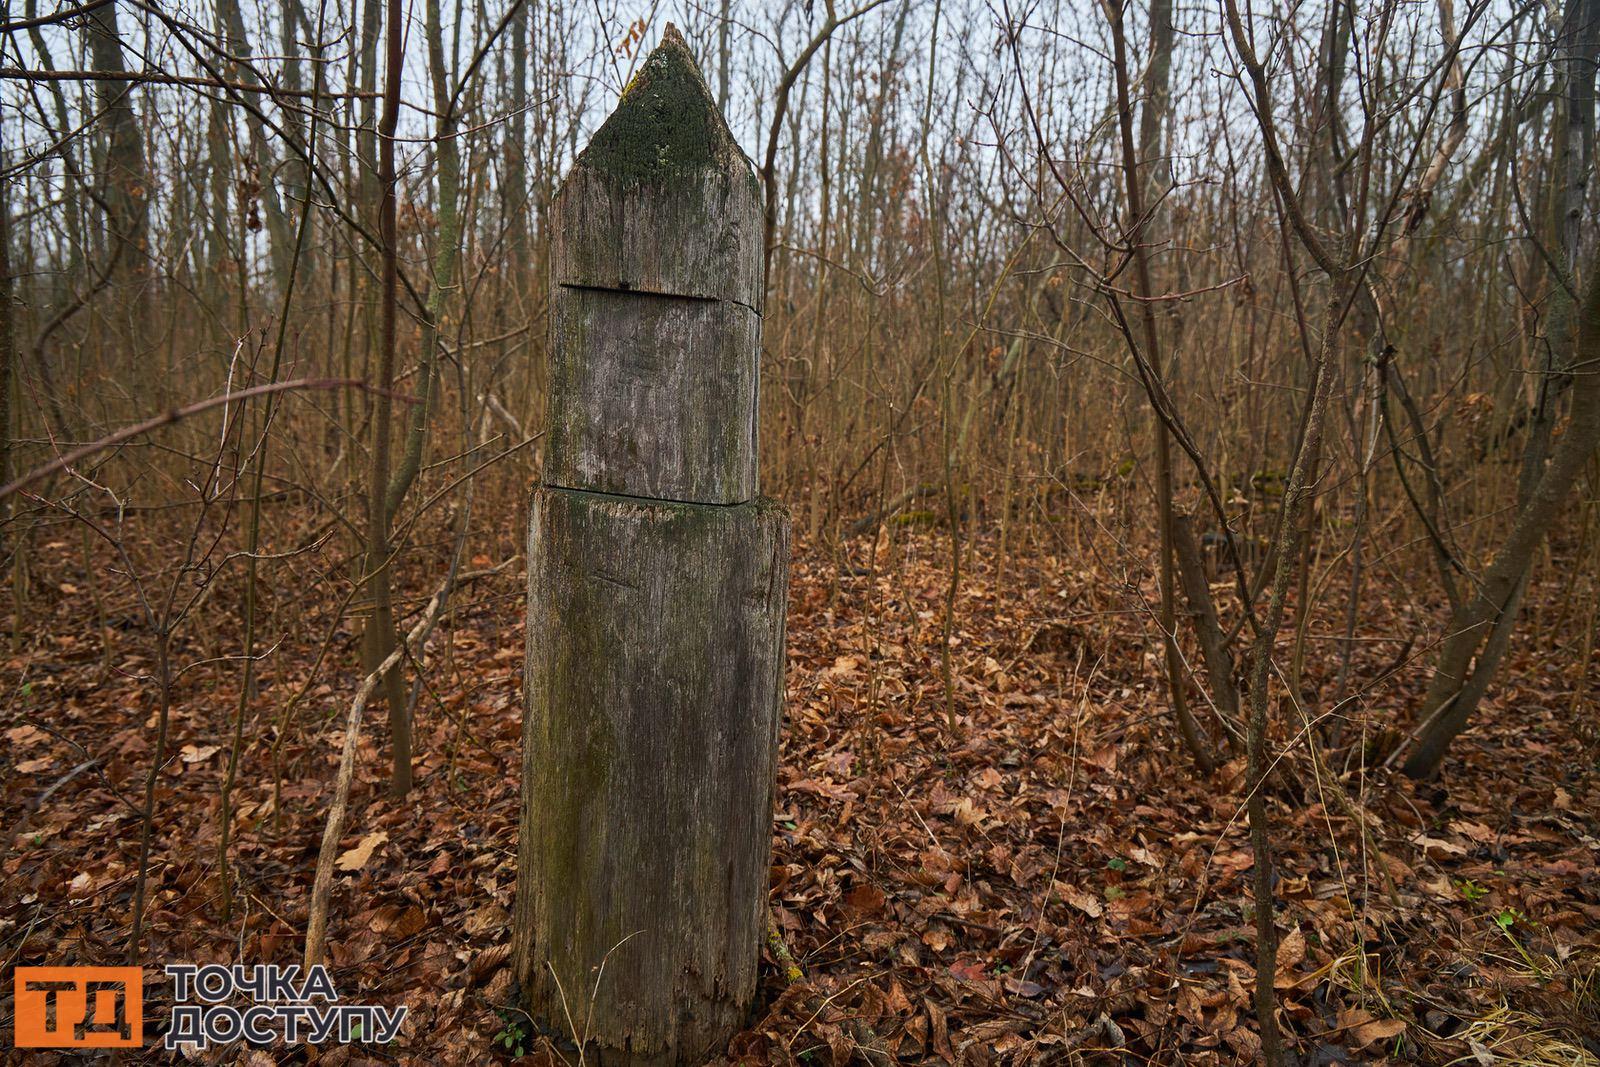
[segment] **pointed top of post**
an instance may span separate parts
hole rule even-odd
[[[732,135],[683,36],[669,23],[657,48],[647,57],[623,93],[616,108],[578,158],[562,184],[553,207],[552,280],[558,285],[625,290],[733,301],[760,313],[763,300],[763,190],[754,168]]]
[[[683,37],[670,25],[562,184],[551,210],[551,348],[550,433],[544,474],[549,485],[659,500],[722,505],[746,503],[758,493],[756,440],[764,238],[762,187],[749,160],[738,148]]]
[[[659,43],[624,89],[618,105],[579,157],[577,163],[626,183],[665,183],[680,175],[710,168],[750,167],[729,130],[689,46],[675,26],[669,22]]]

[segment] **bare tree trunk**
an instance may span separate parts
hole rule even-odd
[[[1256,54],[1234,0],[1225,0],[1225,17],[1231,42],[1247,73],[1265,153],[1265,167],[1281,210],[1284,230],[1292,229],[1300,244],[1327,277],[1330,288],[1319,346],[1312,359],[1310,389],[1271,551],[1271,563],[1263,566],[1263,579],[1270,566],[1272,577],[1268,606],[1249,656],[1247,749],[1247,810],[1253,854],[1252,881],[1256,927],[1256,967],[1254,1006],[1262,1043],[1261,1058],[1268,1067],[1280,1067],[1284,1062],[1283,1040],[1276,1019],[1275,981],[1279,938],[1275,927],[1274,866],[1270,819],[1264,794],[1271,766],[1268,749],[1270,738],[1270,682],[1274,652],[1300,552],[1302,522],[1308,503],[1314,503],[1337,333],[1346,309],[1344,298],[1349,267],[1326,245],[1310,222],[1282,157],[1264,66]]]
[[[1214,758],[1187,702],[1184,664],[1176,633],[1173,466],[1169,433],[1165,421],[1154,414],[1156,457],[1155,488],[1159,527],[1159,613],[1168,695],[1183,743],[1202,772],[1209,774],[1216,768]],[[1153,301],[1154,291],[1150,275],[1144,193],[1150,183],[1139,176],[1140,157],[1135,145],[1124,22],[1126,0],[1118,0],[1107,8],[1111,23],[1127,214],[1126,238],[1132,249],[1145,360],[1152,377],[1162,381],[1162,357]],[[1145,103],[1142,130],[1148,152],[1159,156],[1160,108],[1166,96],[1166,75],[1170,68],[1172,31],[1169,0],[1156,0],[1151,13],[1153,22],[1151,70],[1160,74]]]
[[[222,921],[229,922],[232,900],[229,847],[232,828],[232,794],[244,748],[245,724],[250,701],[256,696],[255,649],[263,488],[278,400],[274,394],[264,401],[259,442],[253,461],[252,483],[246,532],[246,569],[243,611],[244,635],[242,652],[243,666],[240,688],[224,780],[219,799],[219,827],[217,861]],[[268,384],[278,383],[295,292],[310,224],[310,199],[308,190],[302,200],[277,324]],[[314,110],[308,145],[314,148],[317,135],[317,122]],[[319,61],[314,81],[319,91],[322,87],[322,66]]]
[[[260,197],[265,210],[269,252],[275,282],[280,294],[286,289],[294,238],[292,227],[284,209],[275,178],[276,167],[267,128],[262,120],[254,114],[247,114],[246,119],[249,130]],[[253,55],[240,5],[232,0],[218,0],[217,9],[230,53],[248,61]],[[248,65],[234,62],[229,67],[237,78],[246,84],[257,84],[255,74]],[[292,118],[286,118],[285,130],[295,130],[296,123]]]
[[[731,38],[732,17],[731,0],[722,0],[720,10],[718,26],[718,80],[716,101],[718,110],[726,114],[730,79]]]
[[[523,0],[514,15],[511,30],[510,118],[507,127],[507,156],[504,187],[501,192],[506,218],[508,252],[515,286],[528,285],[529,254],[532,235],[529,213],[531,198],[528,177],[528,134],[527,113],[528,45],[531,1]]]
[[[97,82],[98,102],[110,132],[105,157],[106,186],[103,197],[107,205],[112,243],[127,249],[119,262],[123,270],[139,271],[144,254],[140,247],[145,235],[149,183],[138,119],[131,96],[135,82],[111,80]],[[115,1],[92,9],[84,23],[95,71],[116,76],[126,73]]]
[[[1494,675],[1515,622],[1535,552],[1569,502],[1573,488],[1600,441],[1600,263],[1591,258],[1586,292],[1578,316],[1577,346],[1570,366],[1573,377],[1569,422],[1527,498],[1508,537],[1490,563],[1476,589],[1451,616],[1430,687],[1423,701],[1424,721],[1415,747],[1403,765],[1404,772],[1415,779],[1435,775],[1450,743],[1464,730]]]
[[[1140,108],[1138,159],[1145,171],[1144,204],[1153,206],[1167,191],[1172,175],[1170,160],[1165,152],[1163,130],[1171,115],[1170,78],[1175,31],[1172,0],[1150,0],[1149,11],[1150,53],[1145,75],[1141,83],[1145,95]]]
[[[377,85],[380,62],[378,44],[382,30],[385,0],[362,0],[359,55],[359,88],[362,93],[358,128],[355,133],[356,154],[361,178],[361,204],[369,205],[381,202],[382,192],[377,172],[378,143],[376,125],[378,121],[374,92]]]
[[[11,268],[10,231],[11,197],[0,198],[0,485],[9,484],[11,478],[12,450],[15,433],[13,426],[13,385],[16,375],[14,282]],[[12,513],[12,503],[9,495],[0,504],[0,561],[4,558],[6,541],[10,534],[8,521]]]
[[[382,114],[378,125],[379,235],[382,255],[379,360],[373,434],[373,454],[368,500],[368,537],[366,567],[370,602],[364,640],[364,661],[369,675],[388,661],[394,649],[395,635],[392,602],[389,491],[394,369],[397,339],[398,240],[395,141],[400,101],[404,29],[401,0],[387,0],[385,83]],[[391,795],[402,797],[412,788],[411,734],[401,670],[396,660],[383,673],[384,692],[388,702],[392,756]]]
[[[81,274],[85,243],[83,199],[87,188],[79,159],[74,155],[73,146],[66,134],[73,128],[62,83],[52,81],[49,86],[57,127],[52,133],[63,140],[57,152],[70,183],[65,205],[66,228],[69,245],[65,268],[62,274],[67,286],[57,285],[57,293],[67,291],[73,280]],[[29,28],[29,38],[40,61],[40,69],[47,71],[54,70],[54,64],[47,40],[38,25]],[[24,10],[28,19],[33,20],[37,15],[37,0],[27,0]]]
[[[1283,621],[1289,591],[1293,583],[1302,532],[1300,520],[1305,507],[1315,492],[1316,462],[1324,429],[1333,350],[1341,314],[1339,286],[1334,280],[1323,323],[1324,332],[1312,372],[1311,391],[1301,445],[1285,489],[1274,547],[1275,567],[1267,610],[1250,656],[1249,715],[1247,738],[1247,806],[1253,855],[1252,892],[1255,899],[1257,945],[1255,1006],[1263,1044],[1263,1060],[1271,1067],[1283,1063],[1283,1047],[1276,1021],[1274,982],[1277,958],[1274,894],[1273,853],[1265,795],[1270,766],[1267,749],[1269,735],[1270,677],[1275,643]]]
[[[1593,162],[1596,58],[1600,53],[1600,1],[1569,0],[1560,36],[1560,69],[1565,91],[1557,166],[1553,169],[1556,248],[1551,270],[1552,307],[1542,348],[1545,373],[1541,376],[1518,484],[1519,513],[1512,530],[1471,595],[1453,609],[1433,677],[1423,703],[1416,744],[1402,766],[1406,774],[1417,779],[1435,775],[1451,742],[1465,729],[1492,681],[1514,629],[1536,550],[1563,509],[1600,435],[1600,263],[1590,261],[1588,287],[1580,307],[1574,297],[1580,283],[1575,273],[1579,228]],[[1551,450],[1558,401],[1570,384],[1570,421],[1566,432]]]

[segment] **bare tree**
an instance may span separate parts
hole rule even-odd
[[[398,177],[396,169],[396,135],[400,109],[404,32],[400,0],[386,0],[384,105],[378,122],[379,240],[382,260],[376,408],[373,420],[372,458],[367,501],[367,542],[364,566],[369,600],[362,659],[368,675],[382,670],[383,693],[388,704],[392,767],[390,792],[395,796],[404,796],[412,785],[411,734],[400,662],[392,658],[396,638],[392,599],[390,522],[391,444],[393,413],[393,394],[398,326],[399,249],[398,226]]]

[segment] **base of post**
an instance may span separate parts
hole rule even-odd
[[[768,501],[726,506],[671,503],[545,487],[536,491],[530,516],[528,645],[522,814],[513,945],[516,976],[529,1012],[539,1025],[586,1047],[586,1062],[629,1067],[701,1062],[743,1025],[753,1001],[767,893],[776,746],[782,696],[789,523],[784,509]]]

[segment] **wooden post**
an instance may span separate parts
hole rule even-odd
[[[584,1047],[586,1062],[603,1065],[699,1063],[742,1025],[753,1001],[766,900],[777,733],[782,700],[789,527],[784,509],[757,496],[756,430],[763,218],[760,185],[720,116],[683,38],[670,26],[566,180],[553,207],[550,433],[544,483],[534,494],[530,519],[523,792],[513,944],[516,974],[526,1009],[544,1032]]]

